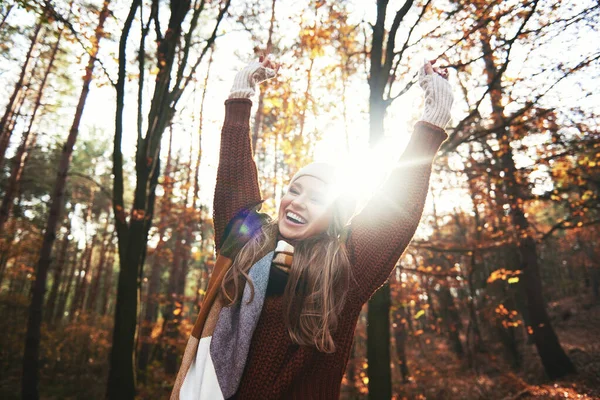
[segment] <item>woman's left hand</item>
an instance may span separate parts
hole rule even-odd
[[[281,65],[270,58],[270,57],[260,57],[259,61],[255,61],[251,62],[244,68],[236,74],[230,93],[229,98],[250,98],[254,96],[256,85],[275,77]]]
[[[452,88],[448,81],[448,75],[447,70],[433,66],[434,62],[425,61],[423,65],[419,70],[419,83],[425,94],[425,106],[421,120],[432,124],[444,129],[450,120],[451,116],[451,108],[453,100]]]

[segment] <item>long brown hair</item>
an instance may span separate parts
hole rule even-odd
[[[292,341],[300,345],[314,346],[321,352],[332,353],[336,350],[332,336],[337,327],[339,317],[347,297],[351,272],[349,260],[344,241],[344,223],[339,213],[334,209],[332,220],[327,231],[319,235],[294,243],[294,255],[287,284],[283,296],[285,311],[285,323]],[[247,272],[255,263],[275,248],[279,232],[276,220],[265,225],[239,252],[221,284],[221,290],[229,306],[241,300],[244,286],[248,282],[252,291],[251,302],[254,294],[254,288]]]

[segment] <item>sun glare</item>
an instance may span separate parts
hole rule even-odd
[[[385,136],[374,148],[369,147],[367,143],[359,143],[353,146],[348,150],[346,146],[340,145],[341,141],[339,132],[332,131],[315,145],[314,161],[331,163],[337,167],[337,186],[332,193],[335,198],[344,193],[350,193],[357,198],[359,204],[369,199],[382,184],[390,171],[395,166],[408,141],[409,135],[401,135],[396,132],[394,135]]]

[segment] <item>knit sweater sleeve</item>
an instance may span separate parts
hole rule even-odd
[[[400,160],[383,185],[357,216],[351,222],[347,245],[355,281],[360,300],[366,302],[370,297],[386,280],[411,240],[420,221],[428,190],[432,162],[441,144],[448,136],[441,128],[422,121],[416,124],[414,132]]]
[[[249,99],[230,99],[225,102],[225,119],[221,135],[220,152],[213,206],[213,217],[216,251],[220,250],[225,229],[230,220],[242,209],[259,203],[261,199],[256,166],[253,159],[250,136],[249,122],[252,103]]]

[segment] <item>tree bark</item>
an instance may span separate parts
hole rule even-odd
[[[400,305],[394,319],[396,326],[394,330],[394,335],[396,347],[396,353],[403,382],[405,383],[409,382],[410,374],[407,363],[406,344],[408,333],[408,329],[407,325],[408,317],[404,306]]]
[[[80,95],[72,125],[66,142],[63,147],[57,175],[51,199],[50,209],[36,271],[36,277],[33,289],[26,334],[23,360],[22,395],[24,399],[39,399],[38,387],[39,377],[39,352],[41,329],[43,302],[46,286],[47,272],[51,261],[52,249],[56,234],[56,230],[64,205],[64,194],[69,167],[74,146],[79,130],[79,126],[92,79],[94,66],[99,47],[99,43],[103,33],[103,27],[109,12],[109,0],[105,0],[95,32],[94,41],[83,81],[83,87]]]
[[[11,12],[14,7],[14,4],[12,4],[8,6],[8,7],[5,14],[2,16],[2,20],[0,22],[0,29],[1,31],[5,24],[7,19]]]
[[[146,253],[148,233],[152,223],[156,187],[160,170],[160,155],[162,135],[172,119],[178,101],[186,86],[192,80],[192,75],[183,77],[195,27],[205,2],[195,8],[186,34],[182,36],[182,25],[190,8],[190,0],[171,1],[169,22],[164,37],[159,37],[157,51],[157,64],[158,70],[147,120],[148,126],[145,137],[138,135],[135,167],[137,180],[133,198],[133,204],[130,219],[126,218],[124,207],[123,159],[121,149],[123,108],[124,104],[126,71],[126,42],[133,19],[142,1],[134,0],[124,27],[119,46],[119,70],[117,86],[117,105],[113,159],[114,188],[113,193],[113,205],[118,242],[120,263],[115,311],[115,323],[113,333],[113,343],[110,355],[107,399],[133,399],[135,395],[134,353],[136,327],[138,310],[139,282],[141,280]],[[195,69],[214,42],[219,25],[229,6],[231,0],[225,0],[218,13],[215,28],[191,70]],[[180,56],[174,83],[171,82],[176,54]]]
[[[0,120],[0,166],[1,168],[4,161],[5,153],[8,147],[12,133],[12,129],[8,129],[8,123],[14,112],[13,108],[18,95],[22,89],[25,76],[28,69],[33,51],[37,44],[39,34],[44,23],[46,7],[43,14],[40,17],[35,27],[31,38],[30,45],[23,64],[20,74],[6,107],[5,112]]]
[[[117,295],[113,336],[109,365],[109,375],[107,385],[107,399],[134,399],[135,393],[135,383],[133,354],[137,307],[138,286],[137,281],[139,260],[135,260],[131,266],[127,255],[129,244],[129,234],[125,214],[123,198],[124,193],[123,172],[123,160],[121,148],[126,71],[126,44],[137,9],[141,4],[141,0],[133,0],[123,28],[119,44],[119,65],[118,80],[116,86],[116,100],[115,133],[113,155],[113,208],[115,216],[115,224],[118,240],[118,249],[121,268],[118,279]]]
[[[29,137],[39,109],[41,105],[43,95],[48,78],[51,73],[58,51],[64,29],[64,25],[58,30],[57,40],[52,48],[50,57],[37,93],[34,105],[28,126],[22,137],[21,142],[13,159],[13,164],[10,178],[0,206],[0,235],[3,233],[5,224],[9,217],[20,181],[25,164],[24,162],[28,149],[35,141],[35,137],[31,142]],[[3,157],[5,153],[0,153],[0,157]],[[0,166],[3,160],[0,158]]]
[[[370,90],[369,101],[369,144],[372,148],[383,138],[384,130],[384,121],[387,107],[392,99],[384,99],[386,85],[393,83],[393,78],[390,74],[395,57],[395,42],[398,29],[404,17],[413,5],[413,0],[406,0],[402,6],[395,14],[393,23],[386,37],[386,17],[389,0],[377,0],[376,22],[372,27],[372,33],[369,76],[368,81]],[[391,382],[390,327],[390,290],[388,282],[374,294],[368,303],[367,341],[368,377],[369,399],[391,399],[392,395]]]
[[[107,216],[101,241],[100,256],[94,277],[92,278],[89,293],[87,297],[85,305],[83,309],[87,312],[91,313],[93,319],[97,313],[97,308],[100,283],[102,276],[103,276],[107,258],[107,252],[112,236],[108,229],[110,218]]]
[[[109,308],[109,300],[112,293],[112,282],[114,263],[114,246],[111,241],[111,245],[109,247],[107,265],[103,281],[103,294],[102,301],[100,309],[100,313],[102,316],[106,316],[108,312]]]
[[[68,267],[70,265],[67,275],[67,280],[61,292],[53,321],[55,323],[59,320],[63,318],[65,312],[66,306],[67,301],[72,288],[77,264],[77,249],[74,249],[71,258],[71,260],[66,263],[65,267]]]
[[[79,271],[79,278],[78,283],[75,288],[75,292],[73,300],[71,304],[70,314],[69,316],[71,321],[76,321],[85,303],[85,299],[89,284],[92,266],[92,257],[95,251],[97,242],[98,234],[94,234],[90,243],[88,243],[88,248],[86,253],[86,257],[82,260],[83,265],[83,269]]]
[[[452,351],[459,357],[463,357],[464,353],[463,347],[459,335],[459,329],[460,319],[456,308],[454,304],[454,300],[449,288],[446,285],[442,284],[438,292],[438,300],[440,304],[440,313],[450,341]]]
[[[125,220],[123,205],[122,157],[120,148],[122,129],[122,118],[126,56],[125,49],[129,28],[140,2],[135,1],[132,5],[121,39],[119,51],[119,80],[117,86],[117,117],[115,137],[114,165],[115,185],[113,192],[113,207],[115,211],[121,270],[119,274],[112,347],[111,351],[107,395],[111,399],[133,399],[135,394],[134,354],[139,290],[138,280],[141,276],[146,250],[147,237],[153,215],[154,195],[160,168],[160,143],[162,135],[173,115],[174,111],[169,90],[176,49],[181,37],[182,24],[191,4],[187,1],[171,2],[171,14],[167,31],[158,46],[157,56],[159,70],[148,117],[149,122],[146,137],[138,137],[136,156],[136,174],[137,182],[134,195],[133,208],[129,224]]]
[[[47,310],[45,319],[48,323],[52,323],[55,319],[57,302],[59,292],[59,288],[63,278],[63,273],[67,256],[69,241],[69,237],[71,233],[71,219],[66,217],[66,221],[67,230],[63,237],[58,257],[53,269],[53,280],[52,285],[46,304],[46,310]]]
[[[138,368],[140,375],[140,379],[145,382],[146,377],[145,374],[150,357],[151,340],[150,336],[153,326],[156,321],[159,308],[158,298],[160,287],[160,278],[162,270],[162,263],[165,261],[162,256],[163,251],[165,247],[164,234],[166,230],[168,218],[171,206],[171,196],[174,181],[171,176],[172,164],[172,145],[173,135],[171,129],[169,139],[169,146],[163,181],[163,188],[164,192],[159,213],[160,217],[157,227],[159,240],[154,252],[151,270],[145,303],[144,316],[140,329],[140,337],[141,343],[138,360]]]

